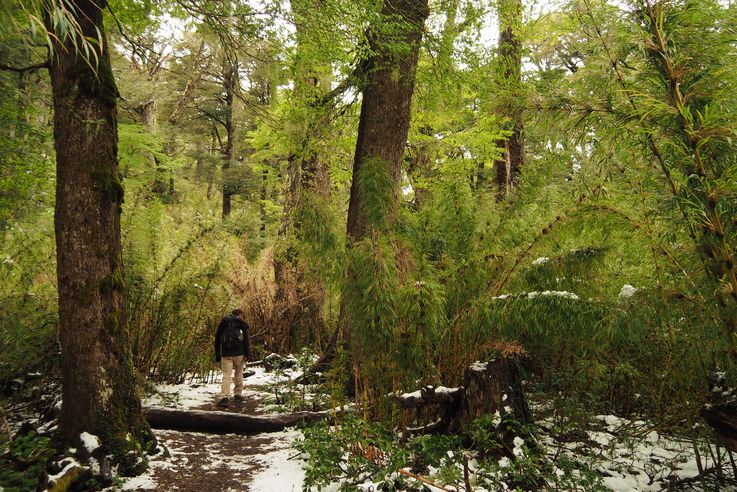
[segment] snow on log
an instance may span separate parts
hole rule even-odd
[[[303,422],[308,422],[330,417],[331,412],[327,411],[319,412],[299,412],[288,414],[264,415],[247,415],[229,412],[216,411],[186,410],[158,407],[146,407],[142,410],[152,428],[221,433],[250,434],[265,432],[276,432]]]
[[[731,451],[737,452],[737,407],[734,405],[708,405],[701,409],[701,414],[704,419],[712,428],[716,433],[721,443]]]
[[[448,388],[443,386],[435,387],[429,385],[411,393],[405,393],[394,398],[402,408],[420,408],[429,405],[437,404],[443,406],[447,406],[456,404],[464,388]]]

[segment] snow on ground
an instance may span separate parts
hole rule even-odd
[[[167,452],[161,452],[150,459],[148,471],[142,475],[128,479],[120,489],[128,491],[171,490],[193,491],[208,490],[300,491],[304,480],[303,461],[293,455],[292,442],[303,434],[295,430],[246,436],[233,434],[222,435],[168,430],[154,430],[156,437]],[[221,374],[202,382],[158,385],[154,394],[144,399],[145,406],[163,406],[185,409],[212,408],[219,398]],[[267,372],[263,367],[252,367],[254,374],[245,379],[244,398],[258,404],[259,412],[269,407],[261,405],[273,385],[295,379],[302,374],[298,371]],[[239,412],[239,405],[227,409]]]
[[[155,393],[143,399],[143,406],[155,406],[174,407],[182,409],[192,409],[201,408],[210,404],[217,399],[220,393],[222,374],[218,373],[209,378],[209,382],[195,382],[188,384],[165,384],[157,385]],[[301,372],[288,370],[280,374],[275,371],[269,373],[262,367],[247,368],[255,373],[245,378],[243,396],[247,398],[255,398],[264,396],[266,388],[273,385],[295,379],[301,376]]]
[[[295,430],[249,436],[233,435],[219,435],[157,430],[155,435],[171,454],[167,457],[164,452],[150,460],[150,470],[144,475],[130,479],[123,486],[123,490],[249,490],[257,492],[302,490],[305,477],[304,463],[292,444],[303,435]],[[608,490],[627,492],[647,492],[665,490],[675,482],[698,476],[698,467],[691,442],[661,435],[641,421],[633,421],[610,415],[599,415],[592,426],[568,438],[553,434],[554,422],[546,419],[540,422],[544,429],[550,429],[541,437],[551,460],[558,460],[563,456],[594,471]],[[144,404],[171,406],[182,408],[201,408],[217,401],[220,385],[218,376],[205,383],[157,386],[157,394],[146,399]],[[244,397],[259,401],[259,412],[270,408],[261,404],[274,384],[287,382],[299,376],[299,371],[267,372],[261,367],[254,367],[255,374],[247,378]],[[717,451],[704,445],[701,451],[704,468],[712,467]],[[522,459],[526,450],[519,438],[514,444],[514,454]],[[367,482],[355,486],[360,490],[376,490],[377,483]],[[339,490],[340,484],[335,483],[324,489],[328,491]],[[440,479],[432,476],[432,469],[426,478],[440,484]],[[478,470],[475,458],[471,463],[472,473]],[[507,458],[503,468],[514,466]],[[559,477],[563,472],[556,468]],[[484,490],[479,482],[478,490]]]
[[[269,452],[256,458],[260,463],[263,469],[254,475],[248,489],[253,492],[294,491],[301,491],[305,475],[303,468],[304,462],[297,455],[291,446],[294,441],[302,437],[301,432],[292,430],[274,434],[275,439]]]
[[[633,491],[644,492],[670,490],[669,484],[698,476],[699,470],[692,442],[674,437],[664,436],[653,430],[648,430],[647,425],[644,421],[632,421],[611,415],[600,415],[595,417],[601,424],[601,430],[585,430],[585,437],[567,442],[560,442],[547,435],[543,436],[550,457],[564,455],[580,462],[588,462],[602,477],[604,486],[613,491]],[[725,449],[700,443],[702,458],[702,466],[706,469],[714,465],[713,460],[720,454],[719,461],[726,463],[728,459]]]
[[[238,490],[261,491],[301,491],[304,478],[301,459],[293,459],[292,442],[302,435],[297,431],[292,431],[246,436],[230,434],[221,435],[173,431],[156,431],[156,436],[169,452],[169,458],[162,454],[151,459],[149,469],[145,474],[131,479],[124,483],[121,490],[132,491],[161,490]]]

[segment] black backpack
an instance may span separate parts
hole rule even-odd
[[[229,320],[225,327],[222,335],[221,344],[223,351],[232,351],[242,347],[244,339],[243,331],[236,320]]]

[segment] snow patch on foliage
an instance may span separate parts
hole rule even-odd
[[[557,297],[575,300],[579,300],[580,298],[577,294],[566,291],[546,290],[541,292],[536,291],[526,292],[521,292],[517,294],[504,294],[492,297],[491,300],[505,300],[511,297],[526,297],[530,300],[533,300],[541,296],[546,297]]]

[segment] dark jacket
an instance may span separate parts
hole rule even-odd
[[[219,362],[223,356],[228,357],[233,356],[246,355],[250,360],[249,327],[247,323],[236,316],[232,314],[228,314],[223,318],[218,326],[216,333],[214,346],[215,350],[215,359]],[[225,330],[230,324],[234,324],[239,329],[243,330],[243,341],[242,345],[230,350],[226,348],[222,347],[222,338]]]

